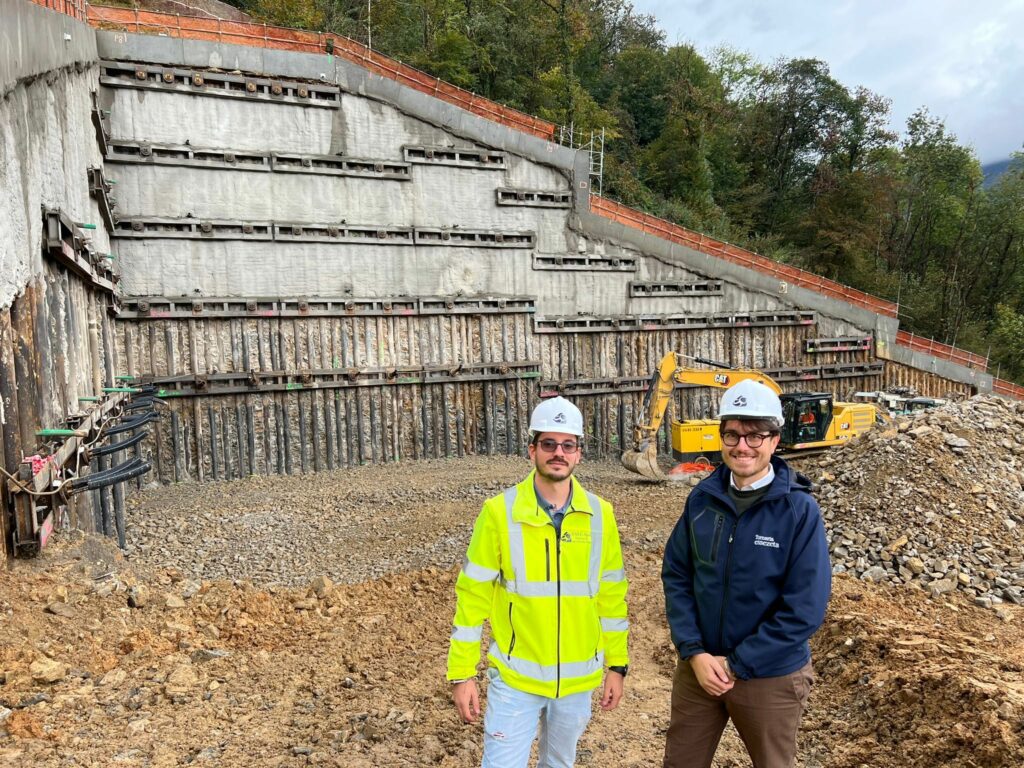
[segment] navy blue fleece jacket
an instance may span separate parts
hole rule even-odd
[[[822,624],[831,589],[831,567],[823,522],[818,505],[810,493],[810,482],[777,457],[771,458],[776,476],[764,497],[740,516],[728,494],[729,470],[723,464],[692,491],[666,546],[662,574],[668,620],[674,645],[683,659],[702,652],[727,656],[736,675],[742,679],[785,675],[802,667],[810,658],[808,639]]]

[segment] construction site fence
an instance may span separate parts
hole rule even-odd
[[[102,29],[119,29],[130,32],[210,41],[222,43],[319,54],[331,53],[384,77],[394,80],[405,86],[447,102],[478,116],[549,141],[554,139],[556,124],[502,105],[440,80],[426,73],[378,53],[358,42],[338,35],[260,24],[146,11],[89,4],[88,21],[92,26]]]
[[[1019,400],[1024,400],[1024,387],[1008,381],[1000,379],[993,379],[993,393]]]
[[[602,197],[591,195],[591,210],[595,213],[624,225],[688,247],[700,252],[735,263],[794,285],[805,288],[877,313],[896,318],[898,313],[898,305],[852,288],[807,271],[777,262],[753,252],[691,230]]]
[[[904,331],[898,331],[896,340],[899,345],[916,351],[923,352],[938,358],[948,360],[973,369],[979,369],[987,372],[988,364],[988,358],[927,338]]]
[[[87,4],[84,0],[31,0],[36,4],[69,16],[82,21],[86,21],[87,15],[86,8]]]

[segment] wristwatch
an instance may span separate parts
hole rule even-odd
[[[611,666],[607,669],[610,671],[616,672],[620,674],[624,677],[628,675],[629,665],[622,665],[620,666]]]

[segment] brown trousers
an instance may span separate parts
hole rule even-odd
[[[678,661],[673,681],[670,724],[668,729],[663,768],[709,768],[727,722],[731,718],[751,758],[754,768],[793,768],[796,752],[796,737],[802,715],[814,678],[811,662],[791,674],[775,677],[736,681],[734,687],[720,697],[711,696],[701,688],[688,661]]]

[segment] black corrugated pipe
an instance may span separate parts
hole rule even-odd
[[[154,411],[147,411],[147,412],[135,418],[112,427],[107,428],[103,430],[103,435],[112,435],[130,431],[160,418],[158,414]]]
[[[120,442],[111,444],[87,451],[89,457],[108,455],[133,446],[139,443],[149,434],[149,430],[142,430],[132,437]]]

